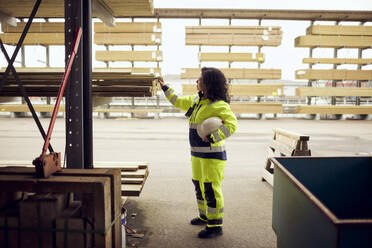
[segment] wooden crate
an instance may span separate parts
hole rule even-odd
[[[0,192],[24,192],[47,193],[53,192],[56,193],[64,193],[71,192],[85,194],[91,194],[93,199],[91,205],[94,209],[93,221],[95,232],[94,238],[96,247],[112,247],[112,230],[110,226],[111,222],[111,201],[110,196],[111,192],[110,187],[110,178],[63,176],[56,176],[46,179],[37,179],[32,175],[0,175]]]
[[[86,169],[69,169],[65,168],[60,172],[58,172],[52,175],[56,177],[62,176],[63,177],[67,176],[79,178],[80,177],[85,177],[110,178],[110,188],[111,212],[112,222],[114,222],[113,229],[113,247],[118,247],[121,243],[121,225],[119,220],[116,220],[121,213],[121,181],[121,170],[116,168],[109,168]],[[0,167],[0,175],[34,175],[35,171],[34,168],[28,167],[21,167]],[[91,212],[91,207],[85,207],[91,203],[88,202],[87,204],[83,204],[84,210],[88,216],[94,215],[94,212]]]

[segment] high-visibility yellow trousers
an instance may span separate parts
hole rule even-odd
[[[199,213],[199,218],[207,222],[207,226],[211,227],[216,226],[222,226],[222,222],[224,214],[224,201],[222,192],[221,187],[222,182],[224,178],[224,169],[226,165],[226,161],[217,159],[207,159],[191,156],[192,170],[192,179],[193,183],[194,183]]]

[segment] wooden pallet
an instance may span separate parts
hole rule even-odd
[[[265,165],[262,176],[262,181],[267,181],[272,187],[274,183],[273,179],[274,167],[270,159],[269,158],[276,156],[311,156],[311,152],[308,148],[308,142],[310,137],[307,135],[300,134],[286,130],[278,128],[273,129],[274,134],[273,139],[270,144],[267,150],[267,156]]]

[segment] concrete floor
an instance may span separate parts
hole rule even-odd
[[[188,143],[188,124],[185,118],[165,118],[157,120],[145,119],[94,119],[94,161],[148,161],[150,165],[150,174],[140,198],[129,198],[126,205],[129,212],[128,221],[130,226],[145,233],[144,238],[138,239],[131,238],[128,247],[202,247],[229,247],[269,248],[276,247],[276,237],[271,226],[272,204],[272,189],[268,184],[261,181],[261,172],[265,164],[267,146],[272,138],[272,128],[281,128],[310,135],[309,145],[313,156],[345,156],[366,153],[372,154],[372,121],[344,120],[335,121],[325,120],[282,119],[272,120],[238,120],[238,131],[227,141],[228,159],[223,186],[225,201],[224,235],[213,240],[199,240],[196,235],[202,228],[189,225],[189,220],[197,215],[196,202],[191,177],[190,159]],[[14,118],[0,117],[0,160],[31,160],[41,153],[42,140],[31,118]],[[56,124],[52,142],[56,151],[64,152],[64,119],[58,119]],[[42,123],[47,127],[48,119],[42,119]]]

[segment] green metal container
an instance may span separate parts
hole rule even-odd
[[[279,157],[271,159],[274,164],[273,213],[272,225],[277,237],[277,248],[372,248],[372,157]]]

